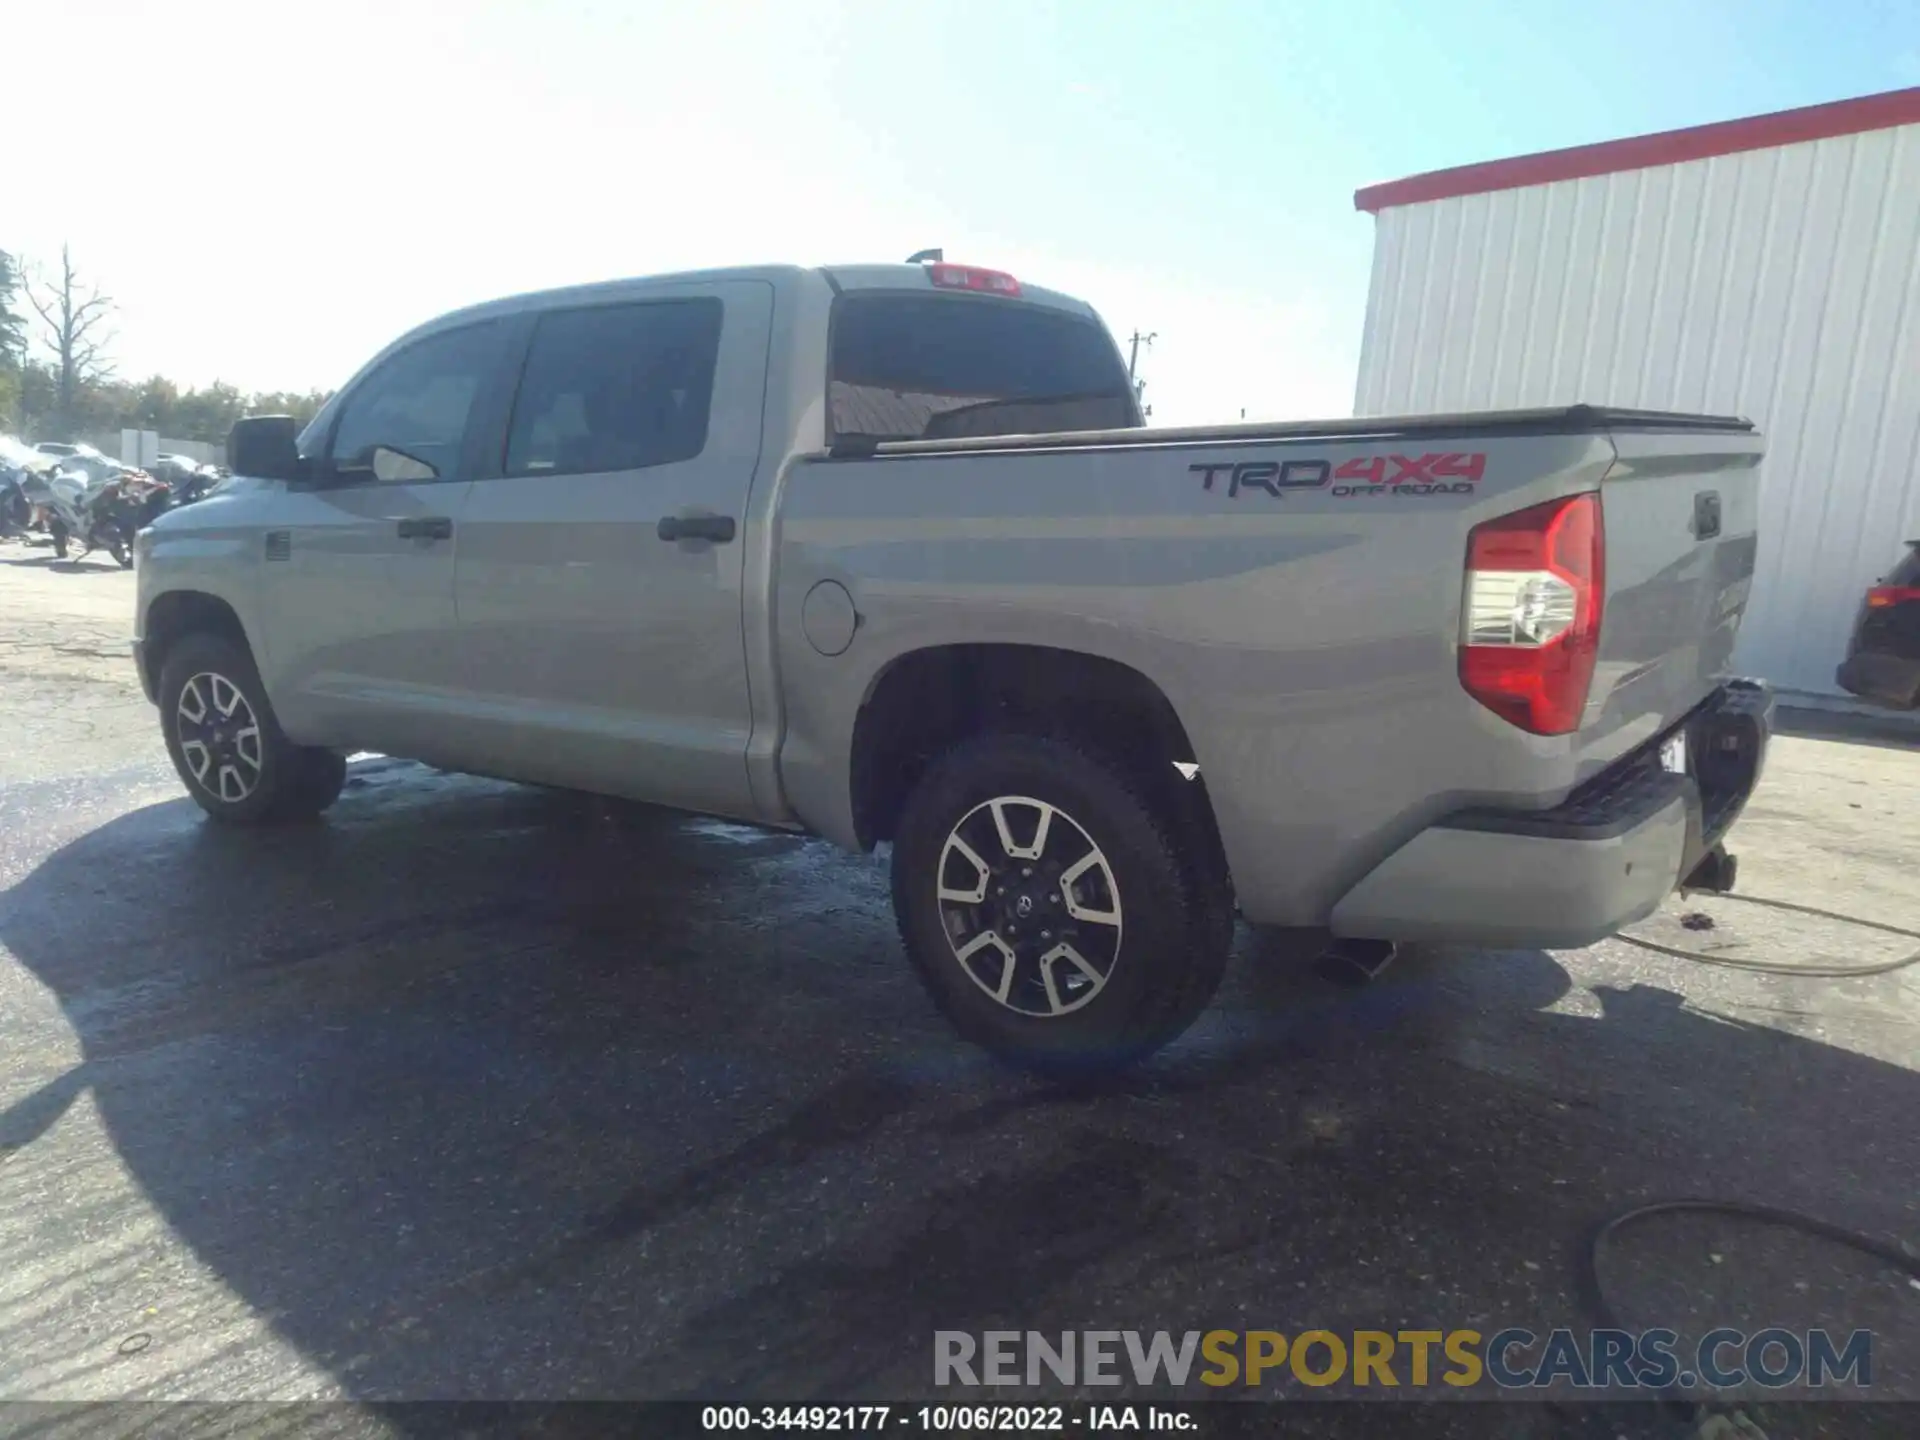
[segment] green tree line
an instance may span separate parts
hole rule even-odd
[[[305,422],[321,407],[330,392],[246,392],[226,382],[183,388],[162,374],[135,381],[116,377],[104,360],[101,340],[76,346],[70,316],[105,315],[112,302],[96,290],[77,293],[72,263],[63,252],[59,273],[36,295],[15,256],[0,249],[0,427],[33,439],[65,440],[128,428],[158,431],[164,438],[221,444],[236,420],[250,414],[290,414]]]
[[[182,388],[159,374],[134,383],[110,378],[89,380],[77,386],[67,416],[61,417],[57,377],[54,366],[28,359],[19,372],[14,412],[18,432],[36,439],[62,439],[129,428],[156,431],[168,439],[223,443],[234,423],[249,414],[291,414],[305,422],[318,411],[330,392],[246,392],[219,380],[203,388]]]

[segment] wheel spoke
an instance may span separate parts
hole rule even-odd
[[[221,765],[218,774],[218,794],[223,801],[237,801],[245,798],[248,792],[248,787],[236,766],[229,763]]]
[[[1083,922],[1118,927],[1122,922],[1117,896],[1118,891],[1104,856],[1097,847],[1061,873],[1059,882],[1062,899],[1070,916]],[[1075,888],[1078,881],[1096,866],[1105,882],[1108,894],[1111,898],[1107,910],[1084,905],[1076,896]]]
[[[987,948],[994,948],[1002,958],[1001,974],[997,987],[988,991],[1002,1003],[1007,1003],[1014,977],[1017,958],[1012,948],[992,929],[983,931],[964,946],[955,949],[955,955],[964,965],[976,954]]]
[[[212,758],[210,749],[199,739],[181,741],[181,750],[195,779],[204,783]]]
[[[222,718],[231,718],[236,708],[243,703],[243,698],[237,687],[217,674],[212,680],[213,701],[216,709]]]
[[[235,754],[257,773],[263,768],[260,731],[258,725],[245,727],[234,734]]]
[[[178,716],[190,723],[197,725],[204,723],[208,716],[207,702],[199,687],[199,680],[197,676],[188,681],[182,690],[177,705]],[[193,707],[189,710],[189,699]]]
[[[937,893],[939,901],[977,905],[985,901],[991,874],[990,867],[957,832],[950,835],[940,861]],[[964,891],[951,888],[945,883],[948,857],[956,853],[974,867],[977,882],[971,890]]]
[[[1047,995],[1050,1012],[1056,1014],[1075,1008],[1091,999],[1105,979],[1095,966],[1069,943],[1063,941],[1040,958],[1039,966]],[[1077,969],[1090,983],[1092,988],[1084,995],[1070,1002],[1063,1002],[1056,977],[1056,966],[1063,961]]]
[[[1002,848],[1009,858],[1025,860],[1037,860],[1043,854],[1054,814],[1054,807],[1042,801],[1021,797],[1004,797],[990,802],[990,809]],[[1010,804],[1034,809],[1038,815],[1033,840],[1024,846],[1015,840],[1006,813]]]
[[[1059,1015],[1064,1008],[1055,978],[1053,966],[1048,963],[1047,957],[1043,957],[1039,967],[1040,974],[1043,982],[1049,1015]]]

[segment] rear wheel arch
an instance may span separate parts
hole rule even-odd
[[[1189,781],[1174,767],[1197,762],[1188,731],[1164,689],[1143,671],[1107,657],[1054,647],[1013,644],[962,644],[911,651],[893,660],[875,676],[855,722],[849,755],[852,814],[858,843],[867,848],[891,838],[914,787],[938,757],[964,741],[988,733],[1017,733],[1067,740],[1135,776],[1146,798],[1179,827],[1181,844],[1209,880],[1229,886],[1225,855],[1203,777]]]

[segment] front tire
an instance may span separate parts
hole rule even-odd
[[[905,946],[932,998],[962,1035],[1021,1067],[1053,1075],[1088,1075],[1117,1070],[1138,1061],[1176,1037],[1204,1008],[1223,972],[1230,929],[1223,933],[1210,898],[1196,893],[1196,870],[1180,860],[1174,838],[1180,828],[1161,814],[1124,770],[1061,740],[1003,734],[966,741],[934,762],[905,805],[893,842],[893,903]]]
[[[311,818],[327,808],[339,795],[345,780],[345,759],[332,751],[295,745],[281,731],[251,657],[244,647],[219,635],[193,634],[178,641],[167,654],[158,689],[163,734],[170,758],[192,798],[216,821],[243,826]]]
[[[54,518],[49,527],[56,558],[63,561],[69,557],[69,532],[64,522]]]

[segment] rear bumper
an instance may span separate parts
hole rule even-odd
[[[1884,652],[1860,651],[1851,655],[1837,668],[1836,681],[1844,689],[1860,698],[1893,708],[1910,709],[1920,706],[1920,660]]]
[[[1476,810],[1457,813],[1419,833],[1361,880],[1334,908],[1330,927],[1339,936],[1495,946],[1573,948],[1594,942],[1651,913],[1713,850],[1742,811],[1760,775],[1771,728],[1772,693],[1759,682],[1733,681],[1654,743],[1642,747],[1547,812]],[[1661,744],[1682,728],[1688,738],[1688,773],[1670,773],[1659,763]]]

